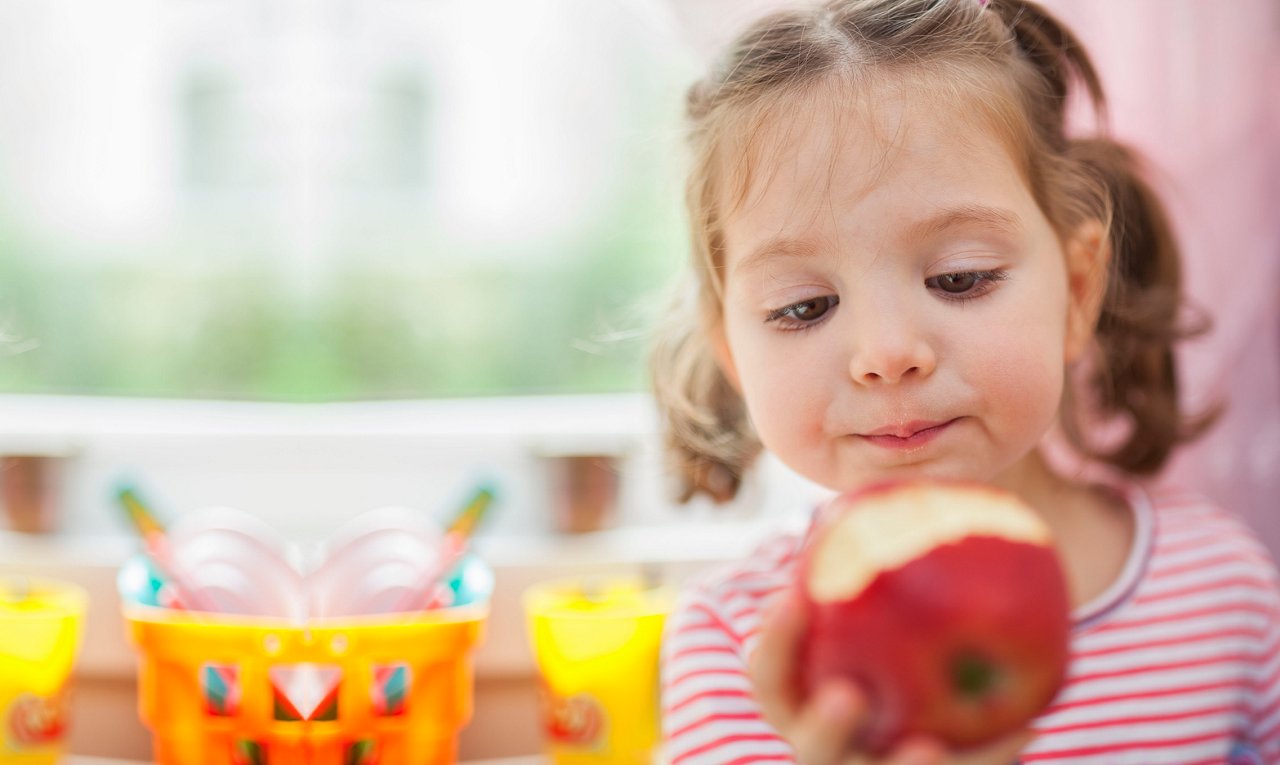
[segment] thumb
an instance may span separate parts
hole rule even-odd
[[[949,761],[949,765],[1009,765],[1018,761],[1019,756],[1036,736],[1032,730],[1022,730],[998,740],[991,744],[979,748],[958,753]]]
[[[750,657],[749,672],[764,718],[776,727],[785,729],[790,726],[801,704],[800,689],[796,681],[799,646],[806,629],[804,609],[794,592],[786,591],[780,595],[777,602],[764,620],[756,647]]]

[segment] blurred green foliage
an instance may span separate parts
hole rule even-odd
[[[684,238],[673,201],[653,193],[620,199],[615,214],[581,231],[551,258],[538,253],[488,253],[470,259],[450,253],[423,251],[334,258],[339,265],[306,291],[273,269],[273,252],[239,253],[224,258],[180,252],[132,253],[127,257],[69,251],[19,235],[11,224],[0,235],[0,327],[8,338],[0,347],[0,392],[309,401],[631,391],[645,388],[645,331],[666,282],[682,256]]]
[[[157,168],[175,167],[178,181],[145,244],[94,243],[71,218],[39,225],[22,219],[23,186],[12,181],[0,150],[0,392],[309,401],[631,391],[645,389],[646,330],[687,248],[679,182],[674,180],[683,85],[693,73],[660,33],[645,34],[625,8],[583,2],[571,5],[575,27],[556,31],[566,40],[598,30],[613,42],[584,50],[595,58],[565,69],[560,49],[534,43],[518,65],[550,72],[543,91],[521,94],[510,106],[510,126],[575,152],[577,130],[602,130],[599,153],[584,155],[593,184],[577,220],[534,241],[499,246],[447,241],[439,196],[449,193],[437,176],[462,141],[492,140],[493,132],[454,126],[439,94],[488,82],[474,74],[475,61],[450,69],[432,58],[378,56],[364,49],[369,79],[352,76],[324,91],[325,80],[301,80],[318,88],[307,102],[336,110],[316,128],[317,145],[294,157],[289,140],[277,140],[279,111],[262,109],[279,95],[244,73],[275,59],[195,56],[172,77],[174,104],[160,103],[156,113],[173,115],[156,130]],[[89,156],[111,149],[111,140],[76,141],[94,128],[77,126],[41,144],[50,158],[80,155],[60,149],[65,141]],[[315,182],[330,203],[312,210],[313,223],[293,212]],[[118,83],[130,109],[157,95]],[[298,169],[298,156],[324,156],[321,168]],[[522,169],[498,166],[492,184]],[[83,95],[69,85],[59,97],[72,103]],[[522,115],[537,113],[534,129],[521,124]],[[444,79],[466,71],[462,84]]]

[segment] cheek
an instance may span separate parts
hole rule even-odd
[[[758,436],[770,450],[777,451],[789,445],[811,441],[821,435],[821,423],[827,404],[831,370],[820,367],[835,358],[829,353],[810,353],[812,345],[797,337],[771,337],[754,328],[735,328],[731,322],[726,329],[742,387],[742,393]]]
[[[1029,326],[1009,321],[991,335],[984,354],[973,357],[968,376],[970,383],[984,392],[984,398],[995,421],[1010,430],[1027,430],[1034,442],[1051,426],[1059,408],[1064,384],[1063,342],[1065,325],[1059,321]]]
[[[1018,357],[996,358],[982,369],[983,388],[992,394],[988,397],[994,402],[1005,402],[1006,406],[1031,413],[1040,412],[1047,415],[1056,411],[1061,396],[1063,381],[1063,367],[1061,355],[1053,356],[1045,352],[1044,345],[1025,349]]]
[[[766,361],[753,368],[743,370],[743,389],[744,397],[761,438],[767,444],[809,438],[821,435],[821,415],[825,408],[826,397],[820,384],[817,370],[802,363]]]
[[[999,319],[988,324],[993,342],[989,347],[984,371],[990,390],[1008,398],[1009,403],[1031,416],[1047,421],[1052,419],[1059,407],[1065,376],[1065,346],[1067,339],[1068,299],[1065,273],[1061,253],[1046,247],[1043,254],[1026,273],[1022,288],[1011,302],[1005,306]]]

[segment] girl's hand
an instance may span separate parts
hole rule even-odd
[[[751,658],[750,674],[764,717],[795,748],[797,763],[808,765],[1011,765],[1033,736],[1028,732],[1020,732],[979,750],[954,755],[937,741],[920,735],[908,738],[882,759],[876,759],[854,747],[855,734],[867,724],[870,712],[866,696],[852,683],[837,680],[824,684],[809,701],[802,700],[796,682],[799,647],[805,631],[804,610],[794,594],[787,592],[765,621],[756,650]]]

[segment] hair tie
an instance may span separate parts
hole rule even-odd
[[[985,8],[988,4],[989,0],[977,0],[980,8]]]

